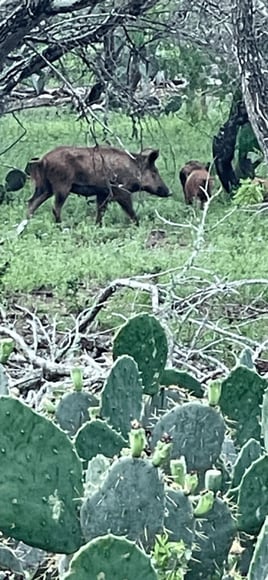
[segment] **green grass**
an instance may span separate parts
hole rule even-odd
[[[160,156],[157,164],[174,197],[165,200],[146,194],[136,196],[135,205],[141,220],[140,229],[132,225],[117,204],[110,204],[105,217],[105,226],[101,229],[95,227],[95,203],[88,205],[83,198],[71,195],[63,209],[61,229],[54,224],[50,200],[39,209],[22,234],[17,238],[16,225],[25,217],[26,201],[31,193],[31,186],[28,182],[24,189],[13,194],[13,202],[1,206],[0,222],[1,226],[0,265],[8,262],[8,266],[0,281],[1,299],[5,306],[15,300],[42,310],[59,311],[62,316],[68,312],[76,313],[90,304],[100,288],[115,278],[161,272],[173,268],[182,269],[192,253],[195,240],[193,228],[174,227],[163,222],[155,215],[155,208],[167,220],[196,226],[201,218],[201,212],[189,210],[184,204],[178,177],[179,168],[189,159],[194,158],[206,161],[211,159],[211,139],[224,119],[222,110],[211,112],[209,118],[193,125],[183,115],[155,120],[144,120],[138,129],[143,138],[143,146],[160,147]],[[267,214],[253,215],[240,209],[229,215],[232,205],[222,197],[211,204],[206,223],[204,241],[194,265],[210,272],[201,274],[202,278],[234,280],[242,278],[268,277]],[[0,157],[0,184],[10,167],[24,168],[29,158],[42,154],[60,144],[93,144],[94,140],[85,121],[77,121],[70,112],[42,111],[23,112],[19,117],[26,130],[25,136],[13,147]],[[141,292],[125,290],[116,294],[99,317],[101,325],[108,327],[121,322],[123,316],[151,307],[149,297]],[[132,151],[140,150],[140,139],[131,138],[132,124],[125,116],[112,114],[110,121],[111,131],[117,134],[125,145]],[[13,117],[0,118],[3,151],[23,132]],[[263,287],[242,287],[236,298],[237,304],[247,304],[259,296]],[[166,235],[163,241],[154,247],[148,247],[147,241],[153,229],[163,229]],[[194,288],[194,284],[176,285],[175,279],[174,287],[181,298]],[[248,335],[263,335],[262,324],[257,332],[253,325],[244,329]],[[52,297],[46,302],[36,290],[51,289]],[[98,142],[104,142],[102,129],[97,128]],[[170,275],[160,276],[159,281],[169,283]],[[109,142],[117,146],[115,136],[109,135]],[[268,292],[265,288],[261,298],[268,300]]]

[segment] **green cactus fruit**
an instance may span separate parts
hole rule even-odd
[[[74,443],[78,454],[84,461],[89,461],[99,453],[111,458],[119,454],[121,449],[126,445],[126,441],[103,420],[98,419],[96,420],[92,420],[84,424],[77,432]]]
[[[219,413],[214,409],[198,402],[184,404],[176,407],[161,417],[155,426],[153,431],[151,444],[153,449],[164,433],[169,434],[172,438],[172,442],[171,459],[175,459],[184,454],[188,471],[202,471],[210,468],[220,454],[224,436],[225,427],[223,419]]]
[[[220,470],[216,469],[210,469],[205,472],[205,489],[213,491],[215,493],[220,490],[221,490],[222,480],[222,473]]]
[[[258,534],[268,512],[268,456],[266,455],[254,461],[248,469],[246,469],[241,481],[238,494],[238,528],[246,533],[256,535]]]
[[[2,364],[0,364],[0,395],[8,395],[9,393],[9,382],[4,368]]]
[[[264,392],[262,405],[261,420],[261,431],[264,441],[264,446],[267,453],[268,451],[268,389]]]
[[[129,433],[129,441],[130,449],[132,457],[136,457],[136,458],[140,457],[147,445],[147,440],[146,436],[145,431],[140,425],[137,421],[133,421],[131,430]]]
[[[190,473],[187,473],[185,477],[184,492],[184,493],[188,495],[193,494],[197,490],[199,483],[198,474],[194,472]]]
[[[239,366],[232,371],[227,378],[223,381],[221,395],[219,403],[222,413],[230,420],[236,422],[231,426],[234,430],[234,437],[237,445],[242,446],[246,441],[252,437],[259,440],[261,435],[260,420],[260,405],[261,407],[264,392],[268,385],[267,380],[261,377],[254,371],[244,366]]]
[[[72,444],[64,432],[47,419],[37,414],[20,401],[7,396],[0,396],[0,433],[1,445],[0,451],[1,459],[0,482],[0,528],[4,535],[23,541],[28,544],[49,551],[59,553],[71,553],[78,549],[82,543],[78,512],[80,503],[79,499],[83,494],[81,461],[78,457]]]
[[[185,458],[184,456],[180,457],[181,458],[171,460],[170,463],[170,470],[171,474],[174,484],[175,484],[179,486],[183,489],[185,484],[185,479],[187,472],[187,468]]]
[[[109,375],[105,382],[102,394],[101,415],[115,430],[120,432],[126,440],[131,427],[131,421],[136,418],[139,422],[142,408],[142,395],[143,391],[138,367],[136,362],[129,356],[125,355],[118,358],[113,365]]]
[[[171,368],[172,369],[164,369],[161,375],[160,380],[160,384],[164,386],[170,386],[175,385],[181,388],[187,389],[190,392],[197,397],[202,398],[204,394],[204,391],[201,383],[192,376],[187,372],[183,371],[179,371]]]
[[[221,389],[221,382],[218,380],[213,380],[215,381],[211,381],[208,385],[208,393],[207,391],[208,401],[209,405],[213,407],[218,405],[219,399],[220,399]]]
[[[72,379],[75,391],[78,392],[82,391],[83,387],[83,370],[79,367],[73,367],[70,372],[71,378]]]
[[[153,580],[157,580],[157,576],[149,557],[138,547],[134,543],[122,538],[109,534],[101,538],[97,538],[89,542],[79,550],[72,559],[70,566],[70,570],[64,575],[62,580]]]
[[[5,181],[6,191],[17,191],[23,188],[25,184],[26,180],[26,174],[25,172],[18,169],[13,169],[8,172],[5,178]]]
[[[200,517],[204,516],[212,509],[214,502],[214,495],[213,491],[209,490],[202,492],[198,499],[198,502],[194,510],[194,513],[195,517]]]
[[[172,447],[172,442],[170,437],[164,434],[160,441],[159,439],[157,442],[153,452],[151,460],[154,467],[158,467],[161,465],[163,465],[169,460]]]
[[[3,570],[7,570],[23,576],[24,576],[23,565],[22,561],[18,558],[13,550],[12,550],[7,546],[3,544],[0,544],[0,569]]]
[[[89,420],[89,409],[98,405],[98,401],[96,397],[90,393],[83,391],[79,392],[65,393],[57,405],[55,416],[57,421],[62,429],[67,432],[69,436],[74,436],[80,427]]]
[[[119,536],[124,536],[141,544],[146,549],[153,547],[156,534],[162,532],[164,520],[165,497],[164,492],[164,485],[158,469],[154,467],[148,459],[121,457],[112,464],[101,488],[89,498],[85,499],[82,505],[80,518],[83,534],[86,540],[107,534],[108,531]]]
[[[238,487],[247,468],[251,466],[254,461],[263,455],[263,451],[261,445],[256,439],[250,438],[243,446],[240,451],[238,455],[235,463],[233,467],[233,472],[231,485],[232,489]]]
[[[13,352],[15,344],[13,340],[9,338],[5,338],[0,340],[0,362],[1,364],[5,364],[8,360],[11,353]]]
[[[107,472],[110,466],[110,460],[106,457],[104,455],[98,454],[89,461],[86,473],[85,482],[85,495],[89,496],[96,492],[101,486],[107,474]]]
[[[153,315],[144,314],[140,314],[128,320],[121,328],[115,337],[113,347],[113,357],[115,361],[120,356],[126,354],[134,358],[138,366],[141,375],[144,392],[146,394],[152,395],[158,392],[159,386],[159,380],[166,363],[168,351],[168,346],[165,332],[161,325]]]
[[[194,549],[192,553],[192,557],[189,563],[189,571],[186,573],[185,580],[195,580],[199,579],[206,580],[213,577],[213,574],[222,569],[224,562],[227,558],[230,549],[236,532],[236,525],[228,506],[222,499],[215,497],[213,506],[204,517],[196,519],[195,535],[194,542]]]
[[[247,578],[250,580],[267,580],[268,576],[268,516],[266,516],[264,523],[258,536],[253,555],[250,565]]]
[[[169,540],[172,542],[179,542],[181,539],[189,549],[192,545],[194,537],[195,525],[195,520],[193,512],[192,504],[189,498],[184,494],[182,490],[176,490],[168,488],[166,492],[166,514],[164,524],[169,536]]]

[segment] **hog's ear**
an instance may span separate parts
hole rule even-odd
[[[159,155],[159,149],[145,149],[145,150],[141,152],[141,155],[144,160],[149,166],[154,164]]]

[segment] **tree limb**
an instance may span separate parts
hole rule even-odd
[[[262,65],[263,60],[258,48],[254,30],[253,0],[237,0],[236,9],[234,12],[234,25],[236,45],[236,51],[241,75],[242,85],[242,90],[250,121],[260,146],[268,164],[268,76]]]

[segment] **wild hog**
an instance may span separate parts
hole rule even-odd
[[[209,162],[206,166],[200,162],[196,160],[189,160],[180,171],[179,176],[184,194],[185,194],[185,184],[188,177],[193,170],[200,169],[208,169],[209,167]]]
[[[211,197],[212,189],[213,185],[213,181],[206,169],[196,169],[190,173],[186,180],[185,187],[185,200],[188,205],[191,205],[194,199],[200,199],[200,208],[203,209],[204,208],[204,204],[208,199],[208,197]]]
[[[97,211],[96,223],[102,226],[102,218],[109,201],[117,201],[122,208],[138,226],[138,218],[133,208],[131,193],[139,190],[143,190],[159,197],[166,197],[170,195],[169,190],[163,181],[155,165],[156,160],[159,154],[158,150],[147,149],[139,153],[133,153],[129,154],[124,151],[111,147],[100,146],[96,147],[81,147],[61,146],[47,153],[40,159],[32,159],[28,164],[26,170],[35,183],[35,191],[33,195],[28,201],[28,217],[32,216],[36,209],[50,197],[54,194],[55,200],[53,211],[56,222],[61,222],[61,209],[70,192],[78,194],[86,197],[96,195]]]

